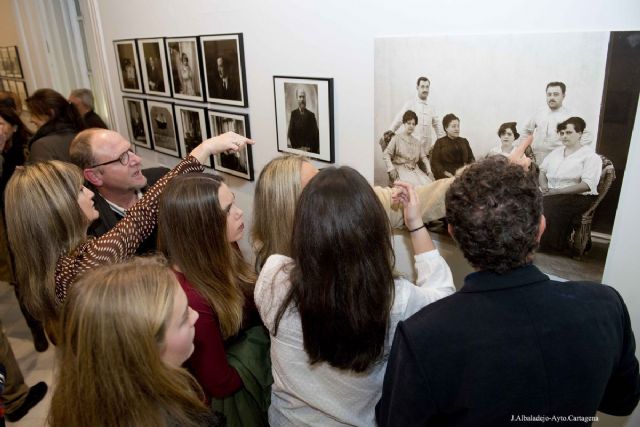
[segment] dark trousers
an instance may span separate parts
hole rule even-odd
[[[549,250],[562,251],[568,248],[568,244],[569,238],[573,229],[573,224],[576,218],[584,213],[592,204],[597,196],[576,194],[570,194],[564,195],[552,195],[543,197],[543,210],[546,220],[546,229],[541,239],[540,246],[540,250]]]

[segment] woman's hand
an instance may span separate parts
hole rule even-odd
[[[419,199],[412,185],[401,181],[396,181],[394,184],[394,188],[392,194],[392,201],[395,203],[402,203],[403,207],[403,213],[406,227],[410,230],[415,229],[423,225],[421,214],[419,210]]]
[[[254,144],[254,141],[236,133],[232,132],[228,132],[221,135],[205,140],[194,149],[190,154],[202,163],[204,163],[210,155],[216,155],[222,153],[234,153],[238,152],[247,144]]]

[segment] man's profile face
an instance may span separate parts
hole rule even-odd
[[[417,88],[418,95],[421,100],[426,100],[428,96],[430,87],[430,83],[429,82],[425,80],[421,80]]]
[[[130,151],[129,156],[129,161],[127,165],[122,165],[119,161],[95,168],[101,175],[103,182],[103,186],[108,188],[112,191],[122,191],[123,193],[143,188],[146,184],[146,178],[141,172],[141,161],[140,157]],[[96,138],[91,141],[92,149],[95,163],[98,164],[116,159],[125,152],[131,149],[131,143],[116,132],[110,131],[104,131]]]
[[[218,73],[220,78],[226,78],[227,74],[226,66],[223,58],[219,57],[221,58],[217,58],[217,65]]]
[[[306,108],[306,93],[303,91],[298,91],[297,94],[297,99],[298,105],[301,110]]]
[[[549,86],[546,91],[547,104],[551,110],[555,110],[561,107],[565,96],[562,91],[561,86]]]

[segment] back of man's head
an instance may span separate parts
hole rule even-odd
[[[70,94],[69,98],[75,98],[79,100],[88,110],[93,110],[94,106],[94,98],[91,90],[84,88],[79,89],[74,89]]]
[[[534,250],[538,247],[541,213],[542,215],[542,197],[534,177],[520,166],[510,163],[504,156],[495,156],[471,165],[453,182],[446,195],[446,217],[452,231],[452,235],[468,261],[478,270],[491,270],[500,273],[528,264],[531,260]]]
[[[70,145],[69,151],[71,162],[84,170],[90,168],[95,162],[93,155],[93,149],[91,143],[91,141],[94,135],[103,129],[92,128],[79,132],[72,141]]]

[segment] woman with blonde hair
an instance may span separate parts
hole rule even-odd
[[[198,318],[198,313],[189,308],[186,297],[171,271],[161,258],[137,258],[125,263],[100,267],[83,274],[71,291],[61,315],[63,326],[59,346],[56,386],[51,402],[49,421],[52,427],[117,426],[220,426],[220,419],[205,406],[201,390],[193,377],[180,366],[193,351],[194,324]]]
[[[59,309],[67,294],[69,288],[79,273],[101,265],[117,262],[132,256],[140,244],[153,230],[156,224],[158,199],[168,182],[180,174],[205,170],[201,164],[211,155],[227,151],[236,151],[251,141],[231,132],[205,141],[193,150],[189,156],[154,184],[117,225],[99,238],[87,238],[87,226],[99,216],[93,205],[93,193],[83,186],[83,177],[79,167],[59,161],[49,161],[32,164],[16,171],[8,183],[5,194],[7,228],[9,241],[15,256],[18,281],[23,287],[23,298],[31,314],[38,319],[49,323],[49,332],[53,332]],[[90,129],[80,133],[76,138],[90,138],[95,132],[105,132],[100,129]],[[113,162],[128,160],[128,150]]]

